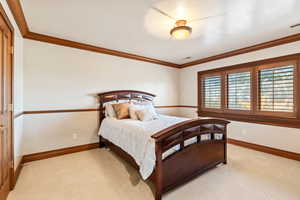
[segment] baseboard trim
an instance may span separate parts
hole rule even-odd
[[[94,149],[99,147],[99,143],[93,143],[89,144],[65,148],[49,151],[37,153],[32,154],[24,155],[22,162],[23,163],[39,160],[50,158],[73,153],[83,151]]]
[[[23,156],[17,167],[15,171],[14,172],[14,179],[13,188],[12,188],[13,190],[18,180],[20,175],[23,168]]]
[[[265,146],[251,143],[246,142],[238,140],[228,138],[228,143],[231,144],[247,148],[262,152],[271,154],[290,159],[300,161],[300,154],[292,152],[282,150]]]

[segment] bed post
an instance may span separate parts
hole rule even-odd
[[[105,146],[105,142],[104,144],[102,136],[99,136],[99,148],[103,148]]]
[[[227,164],[227,124],[224,124],[224,136],[223,134],[224,138],[223,138],[225,142],[224,143],[224,160],[223,164]]]
[[[104,112],[102,97],[103,96],[99,95],[99,103],[100,101],[99,106],[99,130],[101,125],[101,124],[105,116],[103,115],[105,115]],[[105,142],[104,144],[103,139],[101,135],[99,135],[99,148],[103,148],[105,146]]]
[[[161,200],[162,196],[163,179],[162,174],[162,153],[161,144],[160,142],[156,142],[155,144],[156,160],[155,181],[156,192],[155,193],[155,200]]]

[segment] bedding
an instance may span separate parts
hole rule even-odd
[[[189,119],[185,118],[175,117],[163,115],[157,115],[158,119],[149,121],[143,121],[128,119],[118,120],[114,118],[106,118],[102,121],[101,126],[99,130],[99,135],[113,143],[121,148],[130,155],[131,155],[139,166],[141,175],[144,180],[148,178],[154,170],[156,161],[155,152],[155,143],[151,136],[155,133],[169,127],[173,125]],[[178,145],[164,153],[163,158],[165,158],[173,153],[180,148]],[[191,144],[197,140],[193,138],[187,142]]]
[[[157,114],[154,107],[152,103],[146,102],[125,101],[120,102],[116,101],[117,102],[112,102],[104,104],[105,112],[105,117],[108,117],[120,119],[125,119],[130,118],[135,120],[148,121],[153,120],[157,118]]]

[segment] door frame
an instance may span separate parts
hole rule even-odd
[[[11,39],[11,47],[9,47],[9,49],[13,48],[12,50],[11,57],[11,81],[10,85],[11,87],[11,102],[8,103],[13,105],[12,107],[14,107],[14,46],[15,41],[14,37],[15,35],[14,28],[9,19],[3,7],[1,1],[0,3],[0,14],[3,18],[5,22],[9,28],[12,34]],[[14,187],[15,185],[15,175],[14,164],[15,166],[14,157],[14,116],[13,118],[14,112],[14,108],[12,108],[11,113],[10,111],[11,125],[11,150],[10,148],[11,156],[10,154],[11,158],[10,171],[10,187],[11,191]]]

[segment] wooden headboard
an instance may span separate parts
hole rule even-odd
[[[99,113],[100,125],[105,116],[105,111],[104,104],[110,102],[114,101],[118,102],[120,100],[127,100],[132,101],[130,100],[139,101],[153,101],[153,100],[156,95],[149,93],[141,91],[129,90],[119,90],[115,91],[112,91],[101,93],[98,94],[99,100]]]

